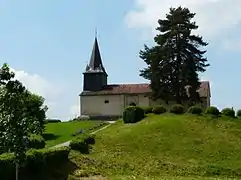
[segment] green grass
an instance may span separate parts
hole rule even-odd
[[[58,144],[63,143],[70,140],[74,138],[75,137],[71,135],[81,129],[83,129],[86,131],[90,128],[91,128],[103,122],[101,121],[73,121],[69,122],[53,123],[50,123],[46,124],[45,129],[44,135],[43,135],[46,140],[46,147],[50,147]]]
[[[218,119],[199,116],[185,115],[176,115],[167,114],[163,115],[151,115],[139,123],[133,124],[124,124],[120,121],[113,125],[96,134],[96,142],[90,155],[82,155],[76,152],[71,152],[71,161],[78,165],[78,169],[74,175],[75,177],[84,176],[96,176],[100,175],[109,179],[134,179],[133,176],[137,179],[142,179],[139,177],[149,177],[149,179],[209,179],[213,177],[217,179],[226,179],[226,177],[241,177],[241,121],[237,119],[219,118]]]

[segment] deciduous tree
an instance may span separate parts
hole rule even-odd
[[[43,124],[41,124],[45,117],[45,107],[42,108],[43,103],[44,99],[39,96],[30,93],[23,85],[20,81],[14,79],[14,73],[10,71],[10,69],[7,64],[4,64],[0,70],[0,126],[0,145],[1,149],[11,152],[15,154],[16,172],[16,179],[18,179],[18,171],[19,165],[23,162],[27,148],[27,143],[29,134],[34,132],[37,133],[42,133],[43,129]]]

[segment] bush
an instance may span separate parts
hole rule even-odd
[[[45,139],[40,135],[34,134],[30,134],[29,137],[28,137],[24,140],[26,140],[25,142],[28,150],[29,149],[41,149],[45,148]],[[6,146],[2,146],[0,149],[0,154],[4,153],[9,152],[8,148]]]
[[[48,170],[62,164],[67,162],[68,161],[68,157],[70,150],[68,147],[62,147],[60,148],[49,148],[38,150],[34,149],[30,149],[27,153],[27,156],[25,166],[29,172],[37,172],[42,169],[43,170]]]
[[[93,134],[87,134],[89,135],[86,134],[80,137],[77,137],[80,139],[84,142],[91,145],[95,144],[95,137],[97,137]]]
[[[223,108],[221,112],[222,114],[222,115],[230,117],[233,117],[234,119],[235,115],[235,111],[231,108],[224,108],[224,110]]]
[[[91,149],[91,145],[95,144],[95,135],[89,135],[86,134],[79,136],[72,141],[71,141],[70,145],[71,149],[80,151],[81,153],[85,154],[89,154],[89,150]]]
[[[203,110],[202,107],[198,106],[191,106],[188,110],[187,112],[191,114],[195,114],[198,115],[202,114]]]
[[[49,149],[51,148],[38,150],[37,149],[33,149],[29,150],[26,154],[26,158],[25,162],[21,168],[20,169],[20,174],[23,172],[31,173],[32,175],[41,174],[41,172],[48,170],[48,171],[52,169],[50,168],[55,168],[60,166],[60,165],[64,164],[68,161],[68,157],[70,149],[67,147],[60,147],[62,148]],[[0,171],[1,179],[14,179],[15,174],[15,170],[14,155],[11,153],[0,154]]]
[[[81,116],[76,117],[69,121],[77,121],[86,120],[90,120],[90,116],[85,115],[81,115]]]
[[[135,106],[130,106],[126,108],[123,113],[123,119],[124,123],[135,123],[143,119],[145,115],[144,110],[142,108]]]
[[[152,107],[141,107],[144,111],[145,115],[146,114],[152,113],[153,109]]]
[[[100,123],[99,123],[92,127],[87,130],[91,131],[96,130],[101,128],[101,127],[105,126],[109,124],[109,122],[102,122]]]
[[[217,107],[211,106],[206,109],[206,114],[210,115],[219,116],[220,114],[220,113]]]
[[[0,155],[0,173],[1,179],[13,179],[15,174],[15,168],[14,159],[14,155],[9,153],[5,153]]]
[[[177,105],[172,105],[170,109],[170,112],[176,114],[183,114],[184,112],[184,106],[180,104],[175,104]]]
[[[45,142],[44,138],[40,135],[33,134],[32,135],[31,134],[29,138],[28,141],[29,139],[28,145],[29,150],[30,148],[37,149],[41,149],[45,148]]]
[[[237,117],[239,117],[240,119],[241,115],[241,109],[237,111]]]
[[[79,130],[72,134],[72,136],[76,136],[84,133],[86,131],[83,129],[79,129]]]
[[[89,154],[91,147],[90,145],[78,139],[74,139],[76,140],[72,140],[70,143],[71,150],[72,149],[80,152],[83,154]]]
[[[165,107],[160,105],[155,107],[154,107],[152,111],[154,114],[161,114],[166,112],[167,111]]]
[[[43,121],[46,123],[57,123],[61,122],[61,120],[55,119],[47,119]]]

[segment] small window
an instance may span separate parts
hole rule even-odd
[[[109,103],[109,100],[105,100],[104,103],[107,104]]]

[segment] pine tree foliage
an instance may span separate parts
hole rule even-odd
[[[177,8],[170,8],[170,11],[163,20],[158,20],[159,25],[156,29],[158,32],[154,39],[156,45],[150,48],[145,45],[143,50],[140,51],[140,57],[147,65],[147,67],[140,71],[140,76],[151,81],[152,95],[153,99],[163,99],[167,102],[174,99],[178,103],[180,103],[188,98],[196,102],[200,100],[197,91],[200,86],[199,73],[205,72],[209,65],[204,55],[207,51],[200,48],[207,46],[209,43],[204,42],[201,36],[195,35],[191,32],[199,28],[193,20],[195,13],[190,12],[188,8],[182,8],[181,6]]]

